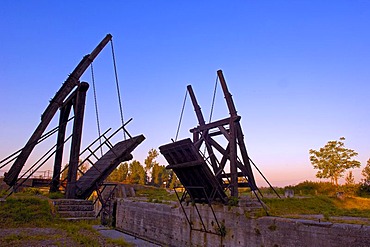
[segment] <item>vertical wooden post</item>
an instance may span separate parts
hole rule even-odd
[[[76,184],[78,168],[79,160],[79,156],[81,143],[83,122],[85,104],[86,96],[86,92],[89,86],[86,82],[82,82],[78,90],[75,101],[76,101],[74,107],[75,115],[72,133],[71,149],[68,170],[68,174],[66,194],[66,198],[71,199],[76,198]]]
[[[57,140],[57,148],[55,156],[52,181],[50,188],[50,192],[55,192],[59,191],[60,181],[60,175],[62,164],[63,155],[64,147],[65,135],[67,123],[70,113],[72,105],[71,101],[66,105],[60,109],[60,113],[59,126]]]
[[[229,143],[230,151],[229,156],[230,162],[230,166],[231,182],[230,180],[231,186],[231,196],[236,197],[238,197],[238,183],[237,164],[237,150],[236,133],[236,129],[234,123],[231,123],[232,119],[230,119],[230,139]]]

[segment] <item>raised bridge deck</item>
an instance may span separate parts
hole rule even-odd
[[[76,183],[76,198],[80,199],[84,199],[88,198],[91,194],[111,173],[121,162],[127,161],[132,159],[131,152],[146,138],[142,135],[138,135],[140,136],[133,137],[127,140],[119,142],[115,145],[96,162]]]
[[[227,196],[223,190],[221,185],[216,178],[197,149],[195,147],[192,141],[189,138],[161,146],[159,149],[161,153],[166,159],[169,164],[170,165],[165,168],[173,170],[187,191],[194,202],[199,203],[209,203],[215,200],[220,201],[225,203],[227,200]]]

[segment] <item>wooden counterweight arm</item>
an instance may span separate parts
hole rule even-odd
[[[194,108],[198,121],[199,125],[202,126],[205,124],[205,121],[200,107],[197,101],[193,90],[190,84],[189,86],[188,84],[187,89],[188,91]]]
[[[237,113],[235,105],[233,101],[232,96],[227,87],[226,82],[223,75],[222,70],[218,70],[217,73],[218,76],[220,81],[221,87],[222,87],[226,102],[229,110],[230,116],[235,117],[233,116],[237,116]]]

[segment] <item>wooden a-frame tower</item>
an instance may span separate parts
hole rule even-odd
[[[204,118],[193,91],[191,85],[187,87],[198,121],[199,126],[192,129],[190,131],[193,135],[193,142],[198,151],[203,142],[204,143],[208,153],[208,157],[217,180],[221,182],[224,178],[227,182],[222,183],[224,187],[230,188],[231,196],[238,197],[238,187],[249,187],[253,190],[257,189],[245,143],[243,134],[240,122],[241,118],[238,114],[230,92],[229,91],[225,80],[222,71],[218,69],[217,73],[223,92],[229,112],[229,117],[217,121],[211,122],[206,124]],[[213,138],[220,135],[225,137],[227,141],[226,147],[223,147]],[[219,161],[216,156],[216,152],[220,153],[222,158]],[[227,163],[229,164],[230,171],[224,171]],[[238,157],[238,152],[240,152],[241,160]]]
[[[194,202],[205,202],[210,204],[214,200],[226,202],[224,190],[230,190],[231,197],[238,197],[238,187],[248,187],[254,192],[258,190],[251,167],[251,163],[248,155],[240,122],[241,118],[238,114],[231,95],[227,87],[222,71],[218,69],[217,73],[225,98],[229,112],[229,117],[208,123],[205,122],[201,109],[197,101],[191,85],[186,86],[188,91],[198,120],[198,126],[190,130],[192,134],[192,140],[188,139],[178,141],[164,145],[159,148],[161,152],[169,163],[168,169],[173,169],[181,182]],[[223,136],[227,144],[223,146],[215,139],[218,136]],[[200,150],[204,143],[207,152],[207,156]],[[209,169],[208,163],[213,170]]]

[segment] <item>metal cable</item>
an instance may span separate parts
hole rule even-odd
[[[187,89],[185,95],[182,108],[180,116],[180,118],[176,134],[175,141],[177,141],[178,136],[180,128],[182,122],[183,114],[185,106],[187,95],[188,92]]]
[[[214,90],[212,102],[210,114],[209,122],[211,122],[213,113],[215,100],[217,88],[218,80],[218,75],[216,75],[216,80]]]
[[[96,118],[98,134],[99,137],[101,136],[100,122],[99,119],[98,109],[97,96],[96,92],[95,79],[93,67],[93,63],[91,63],[90,68],[91,68],[91,72],[93,88],[94,100],[95,108]],[[103,151],[100,147],[101,157],[103,155]],[[101,139],[99,138],[100,145],[101,148]]]
[[[115,79],[116,83],[117,93],[119,105],[121,119],[121,123],[123,127],[124,125],[124,119],[122,106],[121,97],[119,86],[117,70],[116,65],[115,53],[114,50],[113,41],[112,39],[110,40],[111,46],[112,54],[114,70],[115,74]],[[124,140],[126,140],[126,134],[124,128],[123,129]]]
[[[218,75],[216,75],[215,87],[214,88],[213,97],[211,107],[209,121],[210,124],[211,122],[213,113],[215,100],[217,88],[218,79]],[[207,149],[206,144],[204,148],[204,153],[206,153]]]

